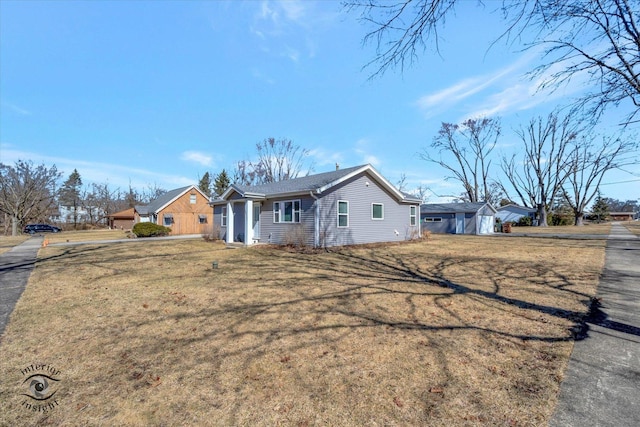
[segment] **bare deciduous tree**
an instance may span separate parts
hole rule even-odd
[[[542,48],[544,52],[542,65],[532,71],[535,76],[546,75],[540,86],[553,89],[579,75],[585,75],[592,89],[577,102],[590,105],[596,118],[607,106],[629,101],[635,106],[627,121],[640,112],[640,30],[637,25],[639,10],[638,2],[633,0],[504,0],[501,7],[489,12],[501,12],[505,25],[502,39],[522,42],[529,48]],[[371,28],[364,38],[364,43],[373,42],[377,45],[376,56],[366,65],[374,68],[373,76],[382,75],[387,69],[409,65],[428,48],[439,48],[439,34],[448,18],[455,18],[455,6],[468,7],[471,3],[458,0],[345,0],[347,10],[360,12],[360,21]],[[476,5],[484,7],[488,4],[477,0]]]
[[[422,159],[436,164],[449,171],[452,175],[446,178],[460,182],[464,189],[463,200],[470,202],[488,201],[491,193],[489,175],[489,171],[491,164],[490,155],[494,148],[501,133],[500,120],[493,118],[482,118],[478,119],[469,119],[460,124],[442,123],[440,131],[430,146],[430,148],[438,152],[438,158],[435,157],[425,148],[420,155]],[[453,160],[443,158],[443,154],[453,156]]]
[[[309,154],[309,151],[295,144],[290,139],[282,139],[268,138],[260,143],[256,144],[258,159],[256,167],[261,177],[261,183],[276,182],[296,178],[303,172],[305,161]],[[307,170],[307,174],[312,170],[311,166]]]
[[[234,173],[233,182],[244,185],[255,185],[281,181],[296,178],[306,170],[307,174],[311,172],[313,168],[311,164],[305,164],[309,155],[309,151],[293,143],[293,141],[286,139],[268,138],[256,144],[257,161],[253,162],[244,160],[237,162]]]
[[[566,200],[570,205],[574,215],[575,225],[579,226],[583,225],[584,212],[587,206],[596,195],[604,175],[611,170],[620,168],[624,166],[638,163],[638,151],[639,145],[633,137],[614,137],[608,136],[600,138],[589,135],[585,135],[572,152],[570,158],[570,166],[566,185],[563,194]]]
[[[522,156],[502,157],[501,167],[507,180],[524,206],[538,209],[538,226],[547,226],[547,216],[552,202],[561,192],[569,171],[571,146],[578,134],[580,123],[572,118],[572,114],[560,119],[557,112],[552,112],[546,118],[540,117],[531,120],[526,127],[522,127],[516,132],[522,142],[523,151]]]
[[[48,167],[44,165],[34,166],[31,161],[18,160],[14,166],[5,165],[0,163],[0,210],[12,219],[12,235],[17,235],[19,226],[25,225],[29,221],[44,220],[52,211],[55,207],[56,185],[61,176],[55,165]]]

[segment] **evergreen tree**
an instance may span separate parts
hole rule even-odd
[[[59,204],[70,209],[72,214],[74,229],[77,229],[78,217],[78,210],[81,205],[81,189],[82,183],[81,176],[75,168],[61,187],[59,194]]]
[[[223,169],[216,177],[213,186],[213,191],[216,196],[220,196],[230,185],[230,179],[225,169]]]
[[[203,176],[199,181],[198,186],[199,189],[209,197],[211,196],[211,180],[209,172],[206,172]]]
[[[598,190],[596,197],[592,210],[593,215],[596,216],[598,224],[605,219],[609,214],[609,206],[606,201],[606,199],[602,197],[600,192]]]

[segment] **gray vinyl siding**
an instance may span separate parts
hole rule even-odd
[[[465,225],[464,234],[476,234],[476,213],[471,213],[467,212],[466,214],[465,212]]]
[[[213,209],[213,230],[219,230],[219,239],[226,240],[226,235],[227,227],[222,225],[222,209],[227,205],[216,205]]]
[[[260,227],[260,241],[263,242],[277,244],[285,244],[288,239],[294,238],[295,234],[300,232],[304,233],[304,242],[306,246],[314,246],[314,204],[315,200],[309,196],[289,196],[291,197],[277,198],[266,200],[261,202]],[[291,201],[294,200],[300,200],[300,223],[274,223],[273,208],[274,202]]]
[[[455,234],[456,230],[456,218],[455,214],[449,213],[430,213],[426,214],[421,214],[421,221],[422,231],[427,230],[433,233],[440,234]],[[425,218],[440,218],[443,220],[440,222],[425,222]]]
[[[322,194],[320,214],[320,246],[332,246],[408,240],[417,236],[419,224],[419,211],[418,204],[414,205],[417,211],[416,226],[410,226],[410,204],[404,204],[398,203],[396,198],[383,189],[367,174],[362,174],[329,189],[326,194]],[[338,201],[347,201],[349,206],[348,227],[338,227]],[[372,220],[372,203],[382,203],[384,207],[384,220]]]

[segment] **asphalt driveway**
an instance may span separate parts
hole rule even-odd
[[[584,427],[595,426],[640,426],[640,239],[627,231],[622,225],[613,224],[606,249],[605,267],[598,286],[597,299],[579,337],[575,344],[561,388],[558,404],[550,425],[555,427],[576,426]]]
[[[42,244],[43,236],[33,237],[8,251],[0,255],[0,341],[15,305],[25,288],[36,261],[38,251]]]

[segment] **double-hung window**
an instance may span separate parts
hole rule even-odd
[[[348,201],[338,201],[338,206],[337,217],[338,227],[349,227],[349,206]]]
[[[300,200],[293,200],[291,201],[284,201],[274,202],[273,207],[274,223],[300,223],[301,213],[301,207]]]
[[[410,206],[410,226],[416,226],[417,222],[417,216],[416,214],[417,210],[416,206]]]
[[[227,207],[225,206],[223,206],[221,210],[221,225],[222,227],[226,227],[227,225]]]
[[[384,218],[384,205],[380,203],[372,203],[372,214],[371,218],[374,220],[383,220]]]

